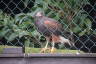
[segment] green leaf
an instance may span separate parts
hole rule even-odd
[[[22,18],[26,16],[26,14],[22,13],[18,14],[15,16],[15,21],[16,23],[20,21]]]
[[[28,38],[25,42],[25,46],[28,47],[29,47],[30,44],[30,40]]]
[[[29,35],[29,32],[23,30],[19,30],[19,38],[20,38],[25,35]]]
[[[85,30],[80,32],[79,35],[80,36],[84,35],[87,31],[86,28]]]
[[[5,37],[3,36],[7,36],[5,35],[11,30],[7,29],[5,30],[0,30],[0,36]]]
[[[73,32],[77,33],[81,31],[80,27],[76,26],[78,27],[73,28],[72,32],[73,30]]]
[[[19,34],[13,33],[6,39],[9,41],[13,41],[18,35]]]
[[[41,34],[36,30],[35,29],[32,33],[32,36],[36,36]]]
[[[85,19],[85,22],[87,23],[85,23],[88,29],[89,28],[90,29],[92,25],[92,21],[91,23],[90,19]]]

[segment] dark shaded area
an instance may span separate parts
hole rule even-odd
[[[80,37],[78,35],[74,34],[75,47],[79,50],[81,50],[85,52],[96,53],[96,35],[93,34],[89,35],[84,35]]]
[[[87,5],[83,6],[83,8],[87,13],[88,14],[90,15],[88,17],[91,19],[92,23],[92,29],[95,30],[96,28],[96,0],[89,0],[89,3],[91,4],[85,4]]]
[[[25,38],[24,37],[20,38],[18,37],[12,41],[8,42],[4,37],[2,38],[0,38],[0,40],[1,44],[0,45],[9,45],[12,46],[12,45],[17,46],[23,46],[24,44]]]
[[[12,45],[17,46],[24,46],[24,43],[26,40],[25,36],[24,36],[20,38],[18,37],[17,37],[12,41],[8,42],[8,40],[3,37],[4,38],[0,38],[0,45],[5,45],[14,46]],[[35,43],[33,42],[31,43],[30,44],[30,48],[32,45],[32,43],[34,43],[34,47],[39,48],[41,47],[39,43]]]
[[[89,0],[89,1],[91,4],[92,5],[96,5],[96,0]]]
[[[82,51],[87,52],[96,53],[96,35],[93,34],[89,35],[84,35],[80,37],[79,36],[75,34],[76,35],[75,38],[75,42],[76,40],[75,46],[79,49],[84,50]],[[86,4],[83,8],[87,13],[88,14],[89,14],[88,18],[90,18],[92,22],[92,29],[95,30],[96,30],[96,0],[89,0],[89,3],[91,4]]]
[[[22,12],[27,13],[34,4],[34,1],[36,0],[30,0],[30,4],[29,2],[27,6],[23,4],[25,3],[24,2],[20,0],[0,0],[0,9],[4,11],[4,12],[12,15],[13,17],[16,13],[17,14]]]

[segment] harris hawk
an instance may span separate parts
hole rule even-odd
[[[41,52],[45,52],[48,48],[47,47],[49,42],[53,43],[52,44],[52,47],[50,51],[50,53],[54,53],[55,45],[55,43],[66,43],[70,45],[71,45],[70,40],[65,38],[62,36],[63,28],[61,24],[62,23],[60,23],[57,21],[51,18],[45,16],[43,12],[41,11],[39,11],[35,13],[33,17],[35,19],[35,23],[34,23],[37,29],[37,31],[44,35],[47,41],[46,45],[45,46],[41,51]]]

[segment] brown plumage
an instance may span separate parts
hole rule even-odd
[[[43,50],[44,52],[47,47],[49,41],[52,42],[52,46],[51,53],[53,53],[54,49],[55,42],[56,43],[69,43],[67,44],[71,45],[68,39],[67,39],[62,36],[63,28],[61,24],[57,21],[51,18],[44,16],[44,14],[40,11],[38,12],[34,15],[35,23],[35,25],[38,31],[46,37],[47,41],[45,48]]]

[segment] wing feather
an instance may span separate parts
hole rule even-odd
[[[49,30],[61,30],[62,29],[62,25],[58,22],[47,20],[46,21],[45,19],[44,24]]]

